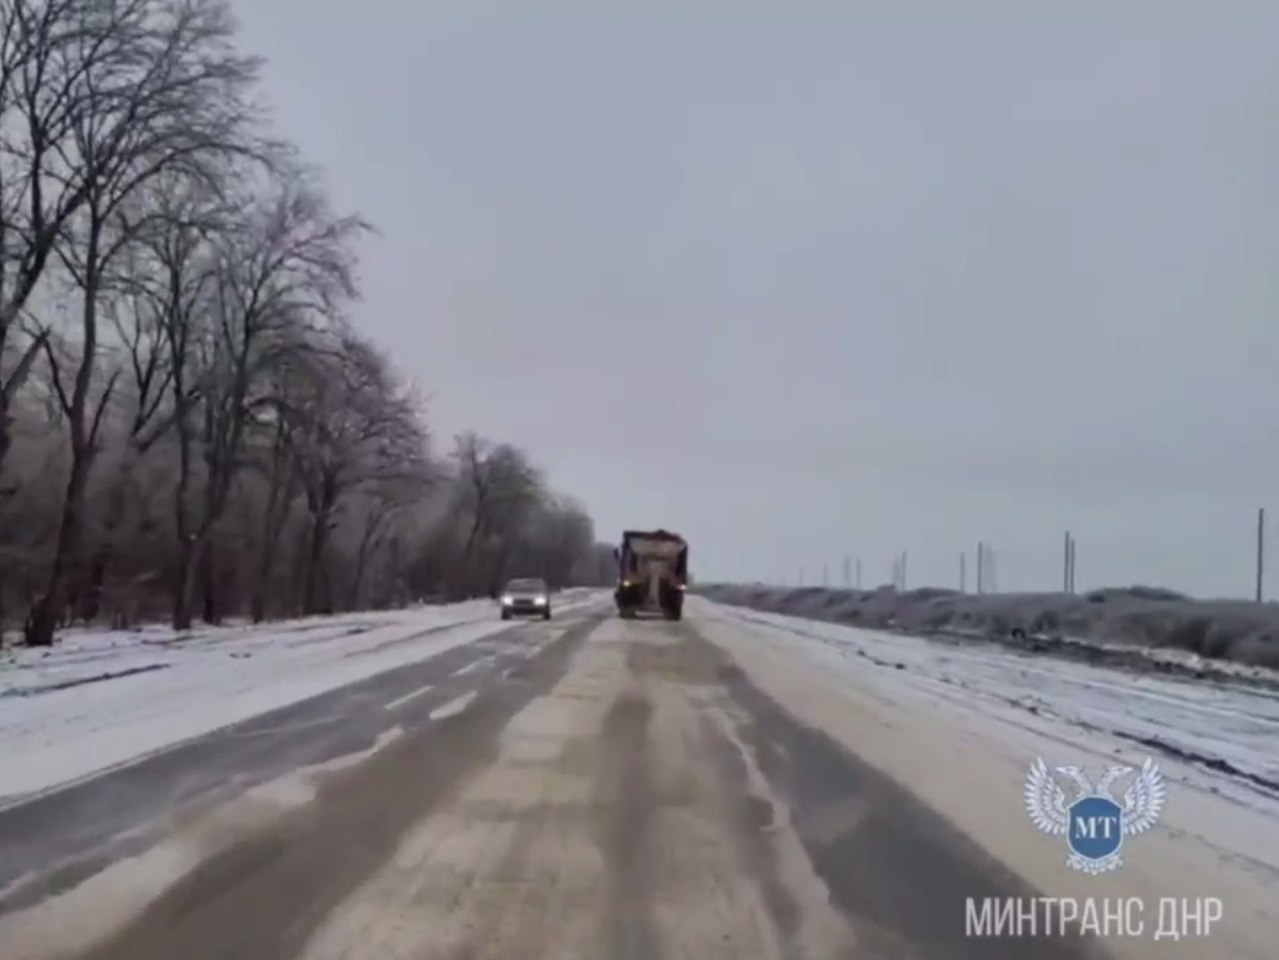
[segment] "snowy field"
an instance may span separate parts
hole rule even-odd
[[[806,645],[806,656],[863,667],[857,674],[858,682],[887,692],[907,688],[935,699],[1008,717],[1013,723],[1026,724],[1035,719],[1116,737],[1177,757],[1234,781],[1250,790],[1279,798],[1279,695],[1251,687],[1215,682],[1193,682],[1138,675],[1047,657],[1014,654],[994,644],[945,644],[899,634],[844,626],[718,605],[719,614],[744,624],[759,624],[782,631],[764,635]]]
[[[1249,685],[1172,679],[1130,673],[1052,658],[1010,653],[1005,647],[977,642],[959,645],[781,615],[719,605],[709,608],[728,622],[769,628],[759,636],[798,650],[807,658],[844,672],[855,671],[856,683],[889,698],[906,691],[968,710],[977,709],[1008,724],[1039,730],[1064,729],[1119,738],[1141,749],[1181,760],[1201,770],[1218,790],[1228,783],[1231,791],[1251,805],[1259,801],[1279,812],[1273,803],[1279,796],[1279,695]]]
[[[68,631],[51,650],[15,648],[0,652],[0,801],[56,787],[139,758],[182,741],[401,666],[417,662],[511,626],[501,621],[492,600],[481,600],[449,605],[192,630],[181,635],[159,626],[127,631]],[[566,612],[595,602],[598,591],[573,590],[559,594],[556,612]]]
[[[1279,603],[1197,599],[1156,588],[1139,586],[1093,590],[1087,593],[965,593],[948,589],[927,587],[901,592],[887,586],[867,591],[814,586],[797,588],[733,584],[703,584],[697,593],[721,603],[864,628],[889,629],[919,635],[983,638],[1016,649],[1057,654],[1090,663],[1189,675],[1252,677],[1257,683],[1279,690]]]

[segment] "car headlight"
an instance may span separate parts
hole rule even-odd
[[[513,597],[510,595],[503,595],[501,598],[502,605],[511,605],[513,602]]]
[[[534,605],[546,605],[548,598],[544,595],[539,595],[534,598]]]

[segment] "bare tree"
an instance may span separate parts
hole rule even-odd
[[[101,610],[103,589],[125,515],[127,497],[137,466],[173,424],[173,408],[169,402],[172,373],[164,320],[150,291],[148,271],[156,264],[141,248],[132,247],[122,251],[121,289],[101,306],[120,344],[120,367],[110,370],[108,383],[120,382],[116,392],[117,405],[123,418],[123,439],[115,453],[114,471],[107,483],[101,524],[77,607],[81,619],[94,620]]]
[[[456,590],[471,591],[481,584],[486,592],[496,592],[506,555],[480,557],[477,564],[477,549],[481,547],[501,546],[504,536],[516,533],[542,492],[542,478],[521,450],[507,443],[495,444],[469,431],[456,438],[454,457],[457,473],[455,504],[459,513],[470,520],[458,565]]]
[[[356,298],[352,242],[369,227],[360,217],[332,217],[320,193],[296,180],[283,185],[265,205],[252,209],[222,241],[214,289],[214,331],[208,342],[205,361],[209,386],[201,395],[205,484],[198,530],[184,548],[192,550],[203,587],[204,620],[217,623],[214,533],[224,513],[234,478],[245,465],[245,441],[259,411],[272,404],[267,373],[285,358],[309,347],[308,334],[342,319],[345,302]],[[192,584],[188,580],[179,585],[179,609],[184,609]],[[189,624],[189,613],[175,619]]]
[[[148,216],[135,216],[129,204],[151,181],[178,168],[192,177],[209,177],[217,162],[248,149],[253,116],[246,94],[256,79],[257,62],[240,56],[231,44],[235,30],[224,0],[123,0],[119,3],[95,5],[81,12],[77,24],[90,48],[112,51],[92,62],[71,84],[79,98],[57,152],[63,174],[78,184],[84,198],[74,213],[64,219],[53,248],[80,293],[79,356],[70,386],[55,380],[68,420],[72,463],[66,491],[63,517],[46,592],[33,609],[28,635],[29,644],[51,644],[55,615],[63,599],[69,567],[78,561],[84,525],[85,490],[95,454],[103,414],[119,376],[114,370],[94,400],[94,377],[100,362],[100,313],[103,301],[114,293],[111,274],[117,258],[135,241]]]
[[[346,603],[347,609],[360,609],[364,604],[366,581],[375,556],[382,550],[393,552],[399,549],[402,542],[395,534],[395,525],[433,489],[437,477],[432,469],[406,470],[400,475],[387,474],[374,479],[362,487],[360,501],[353,511],[358,518],[356,546]]]
[[[232,45],[233,25],[226,0],[116,0],[0,0],[0,122],[8,134],[0,143],[0,348],[6,345],[57,250],[68,252],[67,233],[73,231],[92,244],[82,252],[80,279],[88,312],[114,241],[104,235],[124,199],[158,171],[178,163],[197,168],[203,153],[225,147],[249,118],[243,94],[255,79],[258,61],[238,55]],[[0,379],[0,462],[7,450],[7,410],[43,346],[45,331],[39,328]],[[85,354],[93,355],[93,329],[86,331]]]
[[[315,613],[332,602],[320,602],[324,553],[345,497],[357,489],[380,490],[381,512],[426,475],[426,437],[409,396],[400,389],[385,357],[366,341],[352,334],[342,335],[331,352],[318,352],[311,357],[316,367],[298,380],[304,389],[291,399],[289,410],[294,421],[293,444],[311,523],[310,550],[307,558],[303,613]],[[376,535],[376,522],[364,543]]]
[[[446,462],[430,458],[425,410],[382,355],[352,329],[349,312],[356,299],[354,244],[369,227],[357,217],[338,217],[284,147],[267,142],[250,98],[258,63],[235,51],[227,0],[0,0],[0,469],[0,626],[8,610],[28,609],[28,642],[48,644],[59,619],[73,614],[123,623],[168,612],[177,628],[189,627],[198,598],[207,621],[247,608],[257,620],[277,612],[404,602],[408,597],[491,592],[514,567],[539,571],[558,586],[599,570],[598,549],[586,511],[554,494],[522,449],[466,434]]]
[[[261,464],[266,490],[266,501],[262,511],[260,540],[254,565],[255,573],[250,602],[250,614],[255,624],[266,618],[268,597],[284,531],[291,516],[299,488],[299,480],[296,460],[292,454],[291,421],[280,411],[274,411],[274,424],[269,430],[270,442]]]
[[[567,498],[552,498],[539,510],[529,542],[528,551],[541,566],[541,573],[553,587],[561,587],[581,576],[581,565],[590,555],[595,543],[594,524],[581,506]]]
[[[199,346],[208,344],[215,336],[212,315],[213,294],[220,265],[217,241],[229,228],[230,216],[226,199],[200,182],[182,176],[159,178],[147,193],[154,210],[150,228],[138,239],[152,268],[150,280],[139,280],[139,294],[149,305],[160,333],[169,398],[166,419],[156,424],[157,433],[171,421],[176,441],[176,470],[173,506],[177,563],[172,582],[173,600],[172,618],[175,625],[190,625],[189,586],[196,517],[191,492],[196,433],[192,417],[195,405],[215,372],[199,364]]]
[[[15,348],[20,320],[53,255],[54,245],[66,222],[78,211],[88,197],[83,182],[61,170],[60,151],[65,149],[85,93],[80,79],[111,52],[104,46],[84,42],[77,25],[89,9],[88,0],[0,0],[0,127],[6,134],[0,141],[0,355],[5,365],[0,374],[0,466],[10,449],[12,407],[42,349],[45,334],[33,336]]]

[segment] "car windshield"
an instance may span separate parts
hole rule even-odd
[[[507,591],[516,593],[545,592],[546,587],[544,581],[537,579],[527,578],[529,579],[517,579],[510,581],[507,587]]]

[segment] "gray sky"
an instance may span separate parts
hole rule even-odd
[[[824,559],[836,581],[845,552],[863,557],[866,583],[885,581],[894,552],[909,550],[911,583],[955,584],[959,552],[983,537],[995,544],[1000,589],[1054,588],[1060,581],[1062,530],[1076,532],[1079,587],[1142,581],[1210,594],[1248,594],[1256,506],[1279,504],[1279,4],[1267,2],[798,2],[391,0],[239,0],[247,47],[272,59],[266,77],[282,130],[325,168],[336,201],[373,219],[383,236],[366,246],[364,324],[430,392],[439,447],[466,426],[526,446],[562,489],[581,496],[610,540],[625,526],[667,525],[691,538],[695,573],[707,579],[818,579]]]

